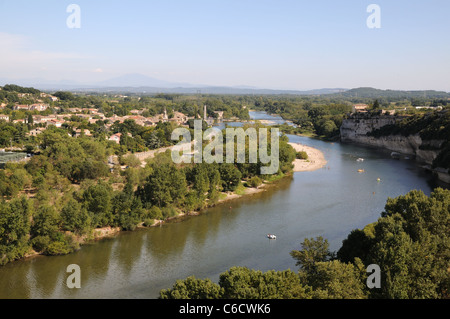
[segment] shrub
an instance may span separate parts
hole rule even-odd
[[[262,180],[257,176],[252,177],[248,182],[248,185],[251,187],[256,188],[262,184]]]
[[[153,225],[155,221],[154,219],[146,218],[143,223],[143,224],[145,227],[149,227]]]
[[[156,206],[152,206],[148,211],[147,217],[148,219],[152,219],[161,220],[163,217],[162,212],[160,208]]]
[[[301,151],[296,153],[296,158],[299,159],[306,160],[308,159],[308,155],[305,151]]]
[[[72,250],[66,242],[60,241],[54,241],[48,245],[46,252],[46,254],[51,255],[63,255],[68,254],[72,252]]]
[[[172,218],[170,217],[175,217],[177,214],[177,212],[175,208],[171,206],[167,206],[167,207],[162,208],[162,215],[163,219]]]
[[[33,249],[37,251],[38,252],[45,252],[51,241],[49,236],[37,236],[31,241]]]

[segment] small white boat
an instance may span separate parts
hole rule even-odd
[[[400,153],[396,152],[392,152],[391,155],[391,157],[395,159],[399,159],[401,155]]]
[[[362,162],[365,160],[363,158],[359,158],[355,161]]]
[[[276,239],[276,235],[272,234],[268,234],[267,237],[270,239]]]

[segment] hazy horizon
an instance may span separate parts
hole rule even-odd
[[[352,1],[339,2],[327,0],[313,2],[301,1],[180,1],[81,1],[68,2],[55,0],[29,1],[0,0],[0,9],[4,16],[0,23],[0,78],[9,80],[38,79],[49,82],[71,81],[85,85],[105,81],[130,74],[140,74],[166,82],[185,83],[193,85],[234,87],[243,86],[261,89],[308,90],[327,88],[349,88],[368,87],[397,90],[433,90],[450,92],[450,44],[446,39],[450,30],[450,21],[446,18],[450,8],[449,1],[438,0],[428,3],[417,1],[375,1],[381,9],[381,28],[371,30],[365,21],[372,14],[366,10],[372,1]],[[67,19],[72,15],[66,9],[72,2],[80,7],[80,28],[68,28]]]

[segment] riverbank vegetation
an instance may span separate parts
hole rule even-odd
[[[271,176],[261,176],[258,172],[263,163],[247,164],[193,164],[175,165],[171,160],[170,151],[157,155],[146,162],[136,157],[133,153],[169,147],[178,142],[171,139],[172,131],[184,123],[188,127],[192,119],[202,117],[241,120],[249,120],[246,97],[168,94],[134,95],[61,92],[45,93],[33,88],[26,88],[15,85],[6,85],[0,89],[0,102],[3,114],[0,123],[0,147],[27,152],[30,157],[20,162],[7,162],[0,170],[0,265],[28,255],[39,254],[53,255],[66,254],[78,249],[80,245],[96,236],[96,229],[107,228],[132,230],[141,225],[150,226],[159,221],[196,211],[219,202],[228,193],[237,192],[244,193],[245,187],[257,187]],[[283,137],[280,143],[280,176],[290,173],[295,152]],[[141,115],[141,120],[151,118],[158,123],[138,124],[132,115]],[[52,115],[53,125],[33,122]],[[113,134],[120,136],[120,141],[112,141],[108,139]],[[203,114],[203,105],[207,105],[207,114]],[[171,120],[178,115],[177,121]]]
[[[272,299],[365,299],[369,298],[398,299],[445,299],[450,297],[450,266],[449,262],[450,244],[450,191],[438,188],[429,196],[415,190],[403,196],[388,199],[384,211],[378,221],[368,225],[363,229],[353,230],[343,242],[342,247],[336,252],[330,252],[327,240],[321,237],[304,239],[299,249],[290,253],[299,268],[298,272],[288,270],[263,272],[242,267],[233,267],[221,274],[217,284],[208,279],[198,279],[192,276],[185,279],[176,281],[172,288],[161,290],[160,299]],[[366,270],[370,264],[377,264],[381,271],[381,287],[369,289],[366,282],[370,274]]]
[[[0,173],[0,195],[2,199],[0,210],[0,265],[31,254],[60,255],[75,251],[84,243],[94,238],[96,229],[110,227],[126,230],[133,230],[140,225],[151,226],[156,222],[175,217],[181,214],[188,214],[216,204],[220,201],[221,195],[233,193],[244,194],[246,187],[257,187],[273,176],[260,174],[260,168],[268,164],[260,163],[237,163],[237,151],[234,152],[234,163],[226,163],[174,164],[170,149],[149,159],[145,166],[132,155],[122,157],[127,167],[108,163],[109,155],[114,153],[114,146],[105,140],[85,136],[77,138],[69,136],[64,128],[50,127],[39,136],[39,151],[26,162],[8,163]],[[291,172],[296,152],[288,143],[287,136],[282,136],[279,141],[280,151],[278,176],[283,176]],[[245,153],[248,159],[248,142]],[[271,146],[269,135],[268,142],[269,151]]]

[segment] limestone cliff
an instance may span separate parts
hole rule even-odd
[[[372,115],[364,114],[356,114],[352,115],[343,121],[340,131],[341,142],[354,143],[390,150],[396,152],[415,158],[418,162],[426,164],[429,169],[431,169],[431,165],[442,149],[442,146],[445,140],[423,140],[419,134],[404,135],[398,134],[394,134],[382,136],[373,136],[373,134],[369,134],[387,125],[394,125],[405,118],[400,116],[380,115]],[[447,169],[438,168],[434,170],[440,179],[446,183],[450,183],[450,176]]]

